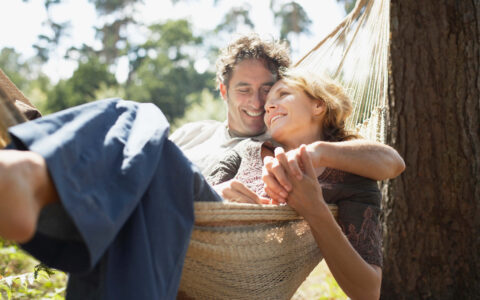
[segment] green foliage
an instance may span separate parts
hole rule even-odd
[[[44,0],[44,5],[47,10],[51,5],[55,4],[59,4],[62,0]],[[25,0],[24,1],[25,3]]]
[[[4,240],[0,238],[0,299],[65,299],[64,293],[67,277],[65,273],[51,269],[41,264],[22,250],[15,244]]]
[[[141,47],[145,50],[153,50],[158,53],[167,54],[170,59],[175,61],[179,61],[183,59],[192,60],[185,51],[202,43],[202,38],[194,35],[192,31],[192,25],[185,19],[180,19],[178,20],[169,20],[164,23],[154,24],[149,27],[151,34],[147,42]]]
[[[32,62],[20,63],[19,55],[5,49],[0,57],[0,67],[7,69],[14,82],[38,107],[42,113],[46,114],[108,96],[119,97],[145,102],[152,102],[158,105],[171,121],[182,117],[189,104],[186,98],[206,88],[213,93],[214,83],[213,65],[216,57],[220,32],[234,32],[243,26],[254,29],[254,24],[250,17],[251,8],[247,2],[243,1],[237,3],[228,11],[219,25],[210,32],[203,32],[201,36],[195,34],[190,23],[186,20],[171,20],[163,23],[153,24],[148,27],[148,39],[141,44],[135,43],[127,33],[126,28],[144,28],[142,22],[136,19],[135,7],[144,1],[138,0],[88,0],[95,6],[100,22],[96,28],[96,39],[101,43],[101,47],[84,44],[80,46],[71,46],[64,55],[80,63],[71,78],[59,81],[53,88],[38,72],[31,72]],[[69,24],[54,21],[52,7],[64,5],[65,0],[44,0],[47,16],[45,25],[48,30],[39,36],[39,42],[34,46],[37,50],[37,57],[46,63],[52,51],[58,51],[60,41],[68,47],[68,37]],[[302,7],[293,1],[271,1],[282,5],[271,9],[280,25],[282,38],[292,34],[306,33],[311,22]],[[119,86],[110,72],[116,69],[120,58],[128,61],[129,68],[126,82]],[[194,67],[198,59],[209,61],[211,65],[208,72],[201,73]],[[7,62],[14,62],[12,66],[7,66]],[[213,1],[216,6],[219,1]]]
[[[126,42],[127,38],[125,34],[122,34],[122,29],[127,27],[127,26],[135,21],[130,17],[125,17],[123,18],[114,20],[113,22],[104,24],[103,27],[96,28],[96,32],[97,38],[101,39],[102,45],[103,45],[102,50],[96,51],[104,63],[109,64],[113,64],[120,55],[125,51]],[[123,48],[119,46],[124,44]]]
[[[232,33],[237,31],[243,25],[249,27],[250,29],[254,29],[254,24],[250,18],[249,13],[251,9],[251,5],[246,5],[242,6],[232,7],[228,13],[224,16],[223,21],[215,28],[215,32],[224,31]]]
[[[274,13],[275,18],[281,27],[280,32],[280,39],[287,39],[289,34],[292,33],[298,34],[303,33],[310,33],[309,29],[308,29],[312,22],[308,16],[306,12],[301,5],[294,1],[286,3],[281,6],[279,10]]]
[[[314,299],[323,300],[345,300],[349,299],[339,286],[328,268],[328,267],[323,259],[318,266],[314,269],[302,284],[292,298],[292,300]]]
[[[39,273],[42,271],[48,274],[48,276],[54,275],[55,273],[55,271],[54,271],[44,264],[43,263],[39,263],[39,264],[35,266],[34,271],[34,279],[36,279],[39,277]]]
[[[226,108],[224,103],[222,99],[216,98],[209,90],[205,89],[201,92],[192,94],[187,98],[187,102],[189,103],[188,107],[183,117],[176,120],[172,125],[171,132],[172,132],[181,126],[187,123],[192,122],[203,120],[213,120],[224,121],[226,118]]]
[[[95,99],[119,98],[126,99],[127,99],[124,87],[121,85],[108,85],[104,83],[101,83],[99,87],[95,92],[94,100]]]
[[[39,35],[37,43],[32,46],[36,49],[38,58],[45,62],[49,60],[50,53],[54,51],[58,46],[63,38],[68,35],[68,32],[71,27],[71,23],[69,21],[65,22],[55,22],[52,18],[48,13],[51,5],[58,4],[62,1],[60,0],[45,0],[45,6],[47,13],[48,17],[45,24],[50,33]]]
[[[27,89],[29,84],[28,81],[27,74],[29,74],[31,70],[30,66],[25,62],[21,62],[21,55],[11,48],[3,48],[0,52],[0,67],[4,72],[16,85],[19,89],[23,90]]]
[[[89,0],[89,2],[93,3],[100,14],[107,15],[115,12],[120,10],[129,5],[136,3],[143,2],[142,0]]]
[[[35,105],[40,109],[42,109],[46,101],[46,94],[51,88],[50,78],[38,71],[39,67],[38,63],[40,62],[35,59],[30,59],[22,62],[21,55],[11,48],[4,48],[0,50],[0,67],[4,72],[12,81],[25,95]]]
[[[101,64],[96,58],[92,58],[85,63],[81,63],[76,71],[74,72],[72,77],[66,80],[61,80],[52,90],[48,92],[48,101],[45,106],[45,113],[50,113],[92,101],[97,100],[95,97],[97,91],[103,86],[116,86],[117,84],[116,80],[113,74],[109,72],[107,64]]]
[[[347,14],[351,12],[355,6],[356,4],[356,0],[337,0],[337,2],[344,3],[344,7]]]
[[[213,90],[214,75],[208,72],[200,73],[194,68],[195,60],[194,46],[201,42],[201,38],[197,37],[192,33],[191,26],[186,20],[176,20],[150,26],[151,35],[147,42],[136,50],[138,57],[137,64],[130,74],[130,79],[126,87],[126,98],[143,102],[152,102],[160,107],[170,121],[183,115],[188,104],[187,99],[188,95],[198,92],[205,88]],[[141,57],[141,52],[150,54]]]

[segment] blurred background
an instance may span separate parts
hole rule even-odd
[[[254,31],[264,36],[288,41],[294,63],[312,48],[341,21],[354,4],[355,0],[287,1],[281,0],[257,1],[196,0],[2,0],[0,15],[0,67],[44,115],[66,108],[102,98],[117,97],[143,102],[152,102],[159,106],[173,125],[173,129],[186,122],[202,119],[225,119],[225,110],[215,86],[215,60],[219,49],[235,38],[238,33]]]

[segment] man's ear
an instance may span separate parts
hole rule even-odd
[[[221,96],[223,100],[226,100],[227,98],[227,86],[225,84],[221,83],[220,82],[219,87]]]

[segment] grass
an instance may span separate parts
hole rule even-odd
[[[348,299],[335,280],[324,260],[311,272],[311,273],[303,283],[292,298],[292,300],[333,300]]]
[[[16,245],[0,239],[0,299],[51,299],[58,300],[65,299],[65,287],[67,279],[67,275],[60,271],[54,270],[53,274],[49,274],[50,269],[39,268],[39,262],[23,251]],[[330,272],[323,260],[312,272],[293,297],[292,300],[347,299]]]
[[[53,299],[57,300],[65,298],[65,286],[67,278],[66,274],[60,271],[51,272],[51,270],[43,267],[38,261],[23,251],[15,244],[0,239],[0,299]]]

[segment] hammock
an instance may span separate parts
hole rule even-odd
[[[287,206],[205,202],[197,202],[195,206],[195,226],[185,261],[180,286],[179,299],[289,299],[321,259],[321,255],[307,223],[297,213]],[[330,206],[332,213],[336,216],[336,206]]]
[[[26,121],[26,118],[16,109],[15,105],[15,101],[20,101],[29,106],[34,107],[23,94],[17,88],[10,80],[0,68],[0,149],[5,147],[9,142],[9,137],[7,131],[9,127]]]
[[[188,299],[290,299],[301,284],[322,258],[308,225],[297,213],[287,206],[259,205],[231,203],[219,203],[197,202],[195,206],[195,225],[186,257],[179,290],[179,298]],[[295,65],[316,72],[323,72],[342,83],[353,101],[353,112],[347,123],[348,128],[356,131],[365,138],[383,142],[385,135],[385,123],[388,71],[387,62],[389,35],[389,0],[358,0],[354,10],[323,40]],[[0,70],[0,149],[9,142],[6,128],[25,121],[13,104],[16,99],[28,105],[32,105]],[[332,213],[336,216],[336,207],[330,206]]]

